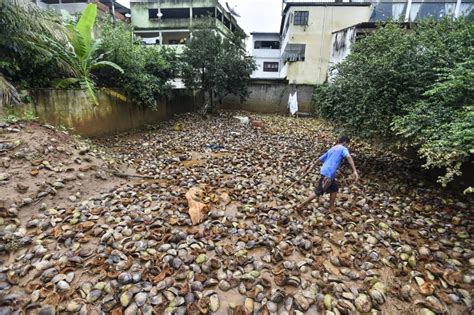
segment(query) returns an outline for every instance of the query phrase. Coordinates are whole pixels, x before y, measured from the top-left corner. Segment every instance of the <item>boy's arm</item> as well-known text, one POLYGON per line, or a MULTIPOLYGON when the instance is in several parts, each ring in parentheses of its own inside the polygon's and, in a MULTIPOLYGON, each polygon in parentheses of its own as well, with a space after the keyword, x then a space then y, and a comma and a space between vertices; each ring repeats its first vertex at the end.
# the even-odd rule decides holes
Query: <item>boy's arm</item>
POLYGON ((318 158, 316 161, 310 164, 302 171, 300 175, 302 176, 309 173, 310 172, 319 164, 320 160, 318 158))
POLYGON ((308 166, 305 169, 302 173, 302 175, 308 174, 313 169, 321 162, 322 163, 327 159, 328 153, 329 151, 326 152, 314 162, 312 163, 308 166))
POLYGON ((358 181, 359 177, 358 173, 355 166, 352 156, 350 154, 346 157, 353 171, 355 177, 355 181, 358 181))

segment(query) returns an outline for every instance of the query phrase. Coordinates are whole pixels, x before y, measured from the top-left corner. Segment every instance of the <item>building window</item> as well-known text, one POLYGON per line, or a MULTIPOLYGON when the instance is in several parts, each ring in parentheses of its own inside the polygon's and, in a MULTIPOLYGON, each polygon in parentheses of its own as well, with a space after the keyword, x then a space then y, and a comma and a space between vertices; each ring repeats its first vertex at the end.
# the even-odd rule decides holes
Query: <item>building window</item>
POLYGON ((213 7, 204 7, 202 8, 193 8, 193 18, 214 17, 215 15, 215 8, 213 7))
MULTIPOLYGON (((190 13, 189 9, 161 9, 161 13, 162 13, 161 19, 187 19, 190 17, 190 13)), ((158 15, 159 11, 158 9, 148 9, 149 17, 149 19, 159 19, 158 15)))
POLYGON ((229 19, 227 19, 224 15, 224 20, 223 22, 226 27, 230 30, 231 28, 231 23, 229 19))
POLYGON ((222 21, 223 15, 221 11, 219 10, 217 10, 217 20, 222 21))
POLYGON ((460 16, 465 16, 467 20, 472 21, 474 20, 474 4, 472 3, 464 3, 464 2, 460 4, 460 16))
POLYGON ((149 19, 157 19, 158 17, 158 11, 159 13, 158 9, 149 9, 148 11, 149 15, 149 19))
POLYGON ((308 25, 309 13, 309 11, 295 11, 294 20, 294 25, 308 25))
POLYGON ((305 55, 306 45, 304 44, 288 44, 284 51, 282 55, 282 60, 284 60, 287 62, 291 62, 304 61, 305 59, 305 55))
POLYGON ((264 62, 263 65, 263 71, 266 72, 278 72, 279 70, 279 63, 277 62, 264 62))
POLYGON ((405 18, 406 13, 407 3, 401 2, 393 2, 388 3, 380 3, 374 4, 372 14, 369 21, 384 21, 391 20, 398 21, 405 18))
POLYGON ((143 39, 142 42, 146 45, 160 45, 160 39, 153 39, 149 38, 151 39, 143 39))
POLYGON ((190 12, 189 8, 168 8, 166 9, 161 9, 161 13, 163 14, 162 19, 186 19, 190 18, 190 12))
POLYGON ((410 21, 414 21, 420 19, 425 19, 431 17, 437 20, 441 19, 444 16, 450 15, 454 15, 456 6, 455 2, 447 1, 444 3, 415 3, 415 0, 411 6, 410 15, 410 21), (447 2, 452 2, 448 4, 447 2))
POLYGON ((280 42, 278 41, 255 41, 254 46, 255 49, 280 49, 280 42))

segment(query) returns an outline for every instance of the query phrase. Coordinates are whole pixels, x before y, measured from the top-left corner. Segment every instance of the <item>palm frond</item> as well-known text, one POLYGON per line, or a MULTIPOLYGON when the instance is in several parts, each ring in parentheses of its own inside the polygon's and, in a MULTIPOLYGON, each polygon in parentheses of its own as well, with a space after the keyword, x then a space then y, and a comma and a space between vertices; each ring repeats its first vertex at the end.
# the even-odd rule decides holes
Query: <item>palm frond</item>
POLYGON ((76 77, 80 77, 81 73, 81 68, 80 61, 77 57, 74 50, 71 46, 66 46, 62 43, 49 38, 45 38, 45 42, 37 44, 37 49, 42 51, 41 52, 43 55, 52 57, 56 63, 60 68, 71 76, 76 77))
POLYGON ((20 103, 21 101, 20 97, 17 91, 13 85, 0 73, 0 108, 5 105, 15 105, 20 103))
POLYGON ((91 70, 106 67, 110 67, 118 71, 122 74, 124 73, 124 71, 121 67, 114 63, 109 61, 99 61, 91 65, 91 70))
POLYGON ((55 88, 65 88, 78 83, 80 81, 78 78, 70 77, 72 78, 68 78, 55 80, 52 82, 52 86, 55 88))
POLYGON ((61 17, 53 11, 48 11, 39 7, 31 1, 27 0, 1 0, 2 15, 0 13, 0 25, 3 25, 0 29, 0 34, 8 36, 11 35, 18 37, 28 38, 34 42, 38 34, 49 34, 58 40, 65 40, 65 39, 61 17))

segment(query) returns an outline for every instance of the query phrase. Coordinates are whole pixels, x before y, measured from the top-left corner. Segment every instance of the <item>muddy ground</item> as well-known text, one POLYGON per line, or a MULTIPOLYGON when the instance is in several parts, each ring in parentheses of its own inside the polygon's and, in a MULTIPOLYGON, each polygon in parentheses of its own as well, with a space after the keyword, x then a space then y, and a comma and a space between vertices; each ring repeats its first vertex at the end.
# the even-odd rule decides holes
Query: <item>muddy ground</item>
POLYGON ((329 212, 327 195, 316 201, 299 214, 293 208, 308 195, 318 178, 317 170, 286 193, 281 193, 306 165, 319 156, 335 142, 336 134, 326 123, 310 118, 296 119, 271 115, 251 115, 251 119, 265 121, 261 130, 241 123, 232 117, 235 113, 225 112, 211 119, 188 114, 144 131, 85 141, 53 128, 31 123, 0 126, 0 232, 2 236, 0 247, 0 314, 20 313, 147 314, 201 314, 311 314, 368 313, 391 314, 469 314, 472 310, 473 243, 472 202, 460 194, 449 193, 426 178, 419 168, 403 158, 377 149, 364 142, 355 141, 349 146, 362 179, 354 185, 349 166, 343 164, 338 175, 340 193, 335 212, 329 212), (209 210, 200 224, 192 225, 186 193, 193 188, 199 188, 203 194, 194 198, 209 210))

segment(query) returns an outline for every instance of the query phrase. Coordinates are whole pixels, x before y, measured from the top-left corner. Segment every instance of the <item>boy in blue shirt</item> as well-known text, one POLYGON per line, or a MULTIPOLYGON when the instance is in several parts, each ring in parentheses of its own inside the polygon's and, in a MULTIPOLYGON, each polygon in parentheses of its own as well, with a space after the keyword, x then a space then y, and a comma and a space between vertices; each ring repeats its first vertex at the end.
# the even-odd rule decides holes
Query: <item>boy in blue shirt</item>
POLYGON ((341 162, 344 158, 347 159, 353 171, 355 177, 355 181, 357 181, 359 177, 353 160, 348 150, 345 146, 351 141, 347 136, 343 136, 338 140, 338 144, 334 146, 321 156, 317 162, 310 166, 307 172, 309 172, 321 161, 323 164, 320 170, 321 178, 314 191, 305 201, 296 208, 297 212, 301 210, 310 203, 313 199, 326 193, 330 193, 330 205, 329 210, 332 211, 334 210, 338 187, 337 183, 335 180, 337 170, 339 167, 341 162))

